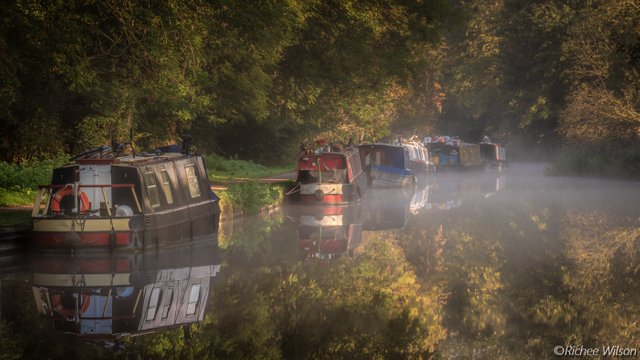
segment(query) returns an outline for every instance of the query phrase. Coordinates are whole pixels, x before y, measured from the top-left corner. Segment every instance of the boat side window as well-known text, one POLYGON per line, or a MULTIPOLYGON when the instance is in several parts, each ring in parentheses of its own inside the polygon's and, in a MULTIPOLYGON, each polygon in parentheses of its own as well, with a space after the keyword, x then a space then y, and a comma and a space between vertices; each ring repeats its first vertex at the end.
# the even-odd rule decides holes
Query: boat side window
POLYGON ((168 317, 173 298, 173 287, 169 287, 166 292, 164 296, 162 314, 161 319, 165 319, 168 317))
POLYGON ((149 321, 153 321, 155 318, 160 298, 160 288, 153 288, 150 295, 149 306, 148 305, 146 320, 149 321))
POLYGON ((173 203, 173 199, 172 194, 171 185, 168 173, 166 169, 162 169, 160 173, 161 175, 161 182, 162 188, 168 205, 173 203))
POLYGON ((189 299, 187 308, 186 315, 194 315, 196 311, 197 304, 199 299, 200 289, 200 284, 194 284, 191 288, 189 296, 189 299))
POLYGON ((199 183, 197 178, 194 164, 185 165, 185 170, 187 178, 189 190, 191 197, 194 198, 198 197, 201 195, 199 183))
POLYGON ((145 180, 149 196, 150 201, 153 208, 160 207, 160 202, 159 195, 156 182, 156 179, 152 171, 145 173, 145 180))

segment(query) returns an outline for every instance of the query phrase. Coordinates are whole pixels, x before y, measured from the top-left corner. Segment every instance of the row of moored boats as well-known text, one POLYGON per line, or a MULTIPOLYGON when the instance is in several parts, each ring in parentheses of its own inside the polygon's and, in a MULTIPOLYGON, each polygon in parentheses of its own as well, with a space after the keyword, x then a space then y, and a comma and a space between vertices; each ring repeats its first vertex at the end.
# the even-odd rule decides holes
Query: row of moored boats
POLYGON ((413 139, 406 141, 399 139, 389 144, 384 143, 362 144, 344 149, 340 146, 324 145, 315 150, 305 147, 298 160, 296 188, 290 194, 296 194, 303 203, 347 204, 362 199, 365 188, 400 188, 415 185, 417 177, 432 172, 445 170, 482 168, 491 167, 501 170, 506 163, 505 149, 501 145, 491 142, 486 138, 479 144, 466 143, 456 137, 438 136, 433 138, 427 137, 420 141, 413 139))

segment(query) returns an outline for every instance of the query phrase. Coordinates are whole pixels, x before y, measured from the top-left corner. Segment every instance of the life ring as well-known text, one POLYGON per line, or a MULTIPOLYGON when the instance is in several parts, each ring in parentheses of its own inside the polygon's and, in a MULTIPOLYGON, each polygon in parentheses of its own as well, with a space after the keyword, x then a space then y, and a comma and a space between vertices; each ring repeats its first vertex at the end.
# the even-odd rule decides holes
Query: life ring
MULTIPOLYGON (((51 208, 54 213, 60 213, 61 211, 60 206, 61 200, 65 197, 73 194, 73 189, 70 187, 66 187, 57 191, 54 195, 52 201, 51 208)), ((90 211, 90 203, 88 197, 85 192, 81 191, 78 194, 80 201, 80 212, 84 213, 90 211)))
MULTIPOLYGON (((63 295, 61 294, 56 294, 51 297, 51 303, 53 310, 65 317, 65 318, 70 319, 74 318, 76 314, 76 309, 74 308, 65 307, 62 301, 63 295)), ((91 297, 87 294, 83 293, 81 295, 81 306, 78 310, 80 315, 86 312, 90 304, 91 297)))

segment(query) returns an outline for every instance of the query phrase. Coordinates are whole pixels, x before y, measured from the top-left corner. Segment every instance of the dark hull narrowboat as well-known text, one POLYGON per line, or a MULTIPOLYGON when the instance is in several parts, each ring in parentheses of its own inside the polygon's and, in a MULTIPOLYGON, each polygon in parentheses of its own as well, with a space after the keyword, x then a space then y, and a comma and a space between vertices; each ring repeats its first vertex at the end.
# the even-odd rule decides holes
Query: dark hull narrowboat
POLYGON ((302 154, 298 160, 298 173, 296 185, 301 203, 310 204, 348 204, 359 201, 363 197, 366 186, 366 177, 363 171, 358 150, 354 148, 349 148, 342 152, 325 152, 317 154, 302 154))
POLYGON ((502 170, 506 164, 506 152, 504 147, 498 144, 494 143, 487 142, 479 143, 481 157, 486 166, 491 168, 496 168, 502 170))
POLYGON ((39 253, 32 254, 30 260, 33 296, 38 313, 50 320, 53 328, 57 331, 73 334, 84 340, 96 342, 108 342, 131 336, 136 336, 169 329, 202 321, 204 317, 210 285, 220 270, 216 238, 194 244, 175 247, 152 252, 136 253, 51 254, 39 253))
POLYGON ((415 180, 414 172, 409 167, 409 151, 401 145, 379 144, 364 144, 358 146, 362 163, 368 176, 368 180, 372 187, 377 188, 396 188, 414 185, 415 180))
POLYGON ((106 157, 85 157, 63 167, 54 169, 51 185, 41 186, 36 198, 32 215, 33 226, 31 246, 37 249, 105 249, 112 250, 127 249, 132 250, 166 246, 188 241, 200 235, 205 236, 217 231, 220 211, 217 197, 211 192, 202 156, 182 153, 166 153, 161 155, 106 157))

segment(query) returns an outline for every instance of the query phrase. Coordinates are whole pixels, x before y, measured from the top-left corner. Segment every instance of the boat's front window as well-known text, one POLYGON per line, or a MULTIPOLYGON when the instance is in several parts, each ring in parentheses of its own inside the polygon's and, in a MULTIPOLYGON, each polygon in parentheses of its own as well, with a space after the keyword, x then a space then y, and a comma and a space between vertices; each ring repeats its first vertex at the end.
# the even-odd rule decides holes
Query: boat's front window
POLYGON ((164 170, 161 170, 161 178, 163 191, 168 205, 173 203, 173 201, 171 187, 169 176, 167 170, 162 169, 164 170))
POLYGON ((185 165, 185 169, 188 182, 189 190, 191 197, 194 198, 199 197, 201 193, 200 194, 200 189, 197 176, 196 175, 195 168, 194 164, 187 164, 189 165, 185 165))
POLYGON ((345 183, 347 173, 346 169, 334 169, 326 170, 326 169, 321 172, 315 171, 309 171, 309 173, 313 178, 319 182, 326 183, 345 183))
POLYGON ((147 172, 149 173, 145 173, 145 180, 147 187, 151 204, 153 208, 159 207, 160 205, 159 195, 156 183, 156 180, 154 175, 153 172, 147 172))

